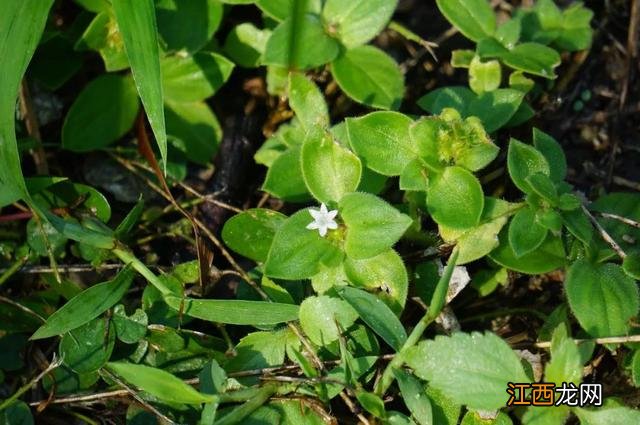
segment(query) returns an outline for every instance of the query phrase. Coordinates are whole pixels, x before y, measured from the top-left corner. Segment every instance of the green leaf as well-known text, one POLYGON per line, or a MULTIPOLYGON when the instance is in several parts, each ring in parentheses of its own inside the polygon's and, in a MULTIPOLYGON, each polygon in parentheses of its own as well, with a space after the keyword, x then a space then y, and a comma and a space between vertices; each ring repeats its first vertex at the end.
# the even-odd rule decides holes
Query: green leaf
POLYGON ((550 175, 550 168, 548 163, 543 154, 531 146, 512 138, 509 144, 507 161, 508 171, 511 178, 518 189, 527 194, 534 192, 527 180, 528 177, 536 173, 541 173, 548 176, 550 175))
POLYGON ((127 344, 133 344, 138 342, 146 335, 148 322, 148 316, 142 309, 138 309, 130 316, 127 315, 123 305, 117 305, 114 309, 113 317, 112 318, 117 336, 118 339, 127 344))
POLYGON ((580 420, 581 425, 611 425, 640 423, 640 411, 626 407, 619 407, 589 409, 577 408, 573 410, 580 420))
POLYGON ((417 156, 416 149, 413 145, 409 130, 413 121, 405 115, 395 112, 374 112, 359 118, 349 118, 345 120, 351 146, 358 155, 363 158, 365 166, 381 174, 388 176, 395 176, 400 175, 407 164, 417 156))
POLYGON ((121 35, 117 28, 117 25, 109 4, 107 4, 107 10, 101 12, 96 15, 77 42, 75 48, 79 50, 91 49, 97 51, 101 56, 105 66, 106 71, 110 72, 127 69, 129 64, 121 35))
POLYGON ((535 128, 533 130, 533 142, 536 149, 544 156, 548 163, 550 171, 549 176, 553 181, 558 182, 562 181, 565 179, 567 171, 567 161, 563 150, 560 144, 551 136, 535 128))
POLYGON ((536 194, 552 206, 556 206, 559 201, 558 192, 554 183, 548 175, 538 172, 527 176, 526 181, 534 192, 536 194))
POLYGON ((473 409, 486 410, 495 410, 505 406, 508 398, 506 390, 508 382, 530 382, 518 357, 503 339, 492 333, 476 333, 468 334, 458 332, 449 337, 438 336, 433 340, 423 341, 407 353, 406 360, 417 376, 428 381, 430 385, 441 391, 458 404, 464 404, 473 409))
POLYGON ((113 350, 115 342, 115 333, 113 325, 108 318, 97 318, 89 322, 64 334, 60 342, 59 347, 60 356, 64 359, 64 363, 79 374, 92 372, 96 371, 105 365, 109 359, 113 350))
POLYGON ((385 418, 386 414, 384 402, 379 396, 373 393, 361 390, 356 392, 356 397, 361 406, 368 412, 374 416, 378 418, 385 418))
POLYGON ((437 0, 436 2, 443 15, 463 34, 468 38, 476 42, 488 36, 493 35, 496 29, 496 20, 495 15, 488 1, 486 0, 437 0))
POLYGON ((580 352, 577 345, 569 336, 565 324, 560 324, 553 333, 551 349, 551 360, 545 365, 545 382, 554 383, 558 386, 561 386, 563 382, 571 382, 578 386, 582 377, 582 364, 580 352))
POLYGON ((56 335, 61 335, 86 323, 94 319, 99 316, 105 311, 117 303, 124 295, 128 289, 133 279, 134 273, 130 267, 126 267, 113 279, 93 286, 80 293, 70 300, 62 307, 53 313, 47 320, 31 337, 32 340, 46 338, 56 335))
POLYGON ((433 417, 431 403, 425 391, 424 385, 412 375, 401 369, 395 369, 394 374, 399 385, 403 401, 419 425, 433 425, 433 417))
POLYGON ((404 328, 395 314, 379 298, 374 295, 362 290, 350 287, 341 287, 337 289, 338 294, 355 309, 362 320, 379 336, 396 351, 400 350, 407 338, 404 328))
POLYGON ((492 60, 487 62, 482 62, 477 56, 470 62, 469 73, 469 84, 471 88, 475 93, 480 94, 487 92, 491 92, 499 88, 502 78, 500 63, 496 60, 492 60))
POLYGON ((564 425, 566 422, 569 415, 569 408, 566 406, 548 406, 543 407, 533 406, 529 406, 522 418, 523 425, 564 425))
POLYGON ((252 68, 259 66, 261 58, 265 51, 267 42, 271 35, 271 31, 259 29, 250 23, 242 23, 232 29, 226 37, 223 49, 226 55, 234 62, 241 67, 252 68))
POLYGON ((623 261, 622 266, 625 273, 629 276, 636 280, 640 280, 640 253, 636 252, 627 254, 623 261))
POLYGON ((284 363, 286 348, 288 341, 295 337, 288 328, 276 331, 266 332, 253 332, 242 338, 235 348, 237 355, 229 360, 223 365, 227 373, 281 365, 284 363))
POLYGON ((503 267, 527 274, 533 275, 547 273, 562 267, 566 264, 566 256, 561 239, 550 234, 538 248, 528 254, 517 257, 508 241, 507 233, 505 228, 499 235, 499 246, 489 254, 490 258, 503 267))
POLYGON ((222 130, 216 117, 208 105, 204 102, 181 103, 177 102, 166 102, 166 117, 167 133, 174 138, 172 142, 175 147, 184 152, 187 159, 202 165, 209 164, 217 150, 222 138, 222 130))
POLYGON ((29 68, 29 75, 31 76, 49 90, 56 90, 69 80, 82 66, 82 60, 80 54, 73 50, 73 43, 67 38, 60 34, 57 34, 40 44, 35 53, 29 68))
POLYGON ((593 11, 585 7, 580 3, 574 3, 567 8, 563 13, 562 31, 558 37, 554 42, 554 45, 564 50, 573 51, 588 49, 592 45, 593 31, 590 26, 590 22, 593 17, 593 11))
POLYGON ((429 177, 429 172, 423 161, 417 158, 407 164, 400 175, 399 184, 400 189, 406 191, 426 191, 428 187, 429 177))
MULTIPOLYGON (((267 43, 263 59, 263 64, 281 66, 286 68, 303 70, 313 68, 329 62, 337 57, 340 49, 337 41, 326 34, 318 17, 308 14, 294 12, 290 17, 276 27, 267 43)), ((296 0, 294 4, 299 4, 296 0)))
POLYGON ((53 2, 52 0, 25 0, 17 2, 11 1, 0 2, 0 56, 5 64, 0 82, 0 185, 2 192, 16 193, 30 201, 22 173, 15 133, 15 111, 20 83, 40 38, 48 16, 48 12, 53 2))
POLYGON ((327 106, 322 93, 315 83, 309 80, 304 74, 293 72, 289 74, 289 83, 288 87, 289 99, 289 103, 303 127, 310 128, 317 126, 322 128, 326 128, 330 125, 330 120, 327 106))
POLYGON ((394 110, 399 108, 404 95, 404 78, 396 62, 384 52, 374 46, 366 45, 348 50, 342 55, 332 62, 331 71, 333 76, 340 87, 349 97, 365 105, 381 109, 390 109, 394 110))
POLYGON ((390 249, 369 259, 358 260, 347 258, 344 264, 344 270, 350 282, 357 286, 372 290, 379 291, 378 295, 398 316, 402 311, 405 304, 408 292, 408 277, 407 272, 401 257, 394 250, 390 249))
POLYGON ((165 123, 163 90, 161 77, 155 8, 153 0, 112 0, 113 7, 119 29, 123 39, 136 86, 160 151, 166 172, 167 157, 167 141, 165 123))
POLYGON ((484 205, 484 197, 481 185, 477 178, 466 169, 456 166, 446 167, 443 173, 430 180, 427 196, 427 207, 434 221, 441 225, 457 229, 464 229, 476 226, 480 220, 484 205))
POLYGON ((508 235, 509 243, 516 257, 521 257, 533 251, 541 245, 546 238, 548 230, 537 222, 536 217, 536 212, 530 208, 523 208, 518 211, 513 218, 509 226, 508 235))
POLYGON ((278 156, 270 167, 262 187, 263 190, 286 201, 295 202, 304 202, 311 198, 303 178, 301 166, 301 147, 297 146, 290 149, 278 156))
POLYGON ((309 278, 318 273, 322 264, 329 265, 341 260, 342 254, 338 247, 333 244, 329 237, 325 238, 319 236, 318 230, 310 230, 305 227, 314 220, 307 208, 297 212, 290 217, 281 225, 276 233, 265 264, 265 274, 271 277, 291 280, 309 278))
POLYGON ((485 197, 485 201, 483 211, 479 225, 468 230, 453 229, 445 226, 439 226, 439 230, 442 238, 447 242, 455 242, 459 253, 457 263, 461 265, 478 259, 486 255, 498 246, 497 236, 503 227, 507 222, 508 218, 514 211, 515 205, 503 200, 490 197, 485 197))
POLYGON ((28 405, 24 402, 17 400, 0 411, 0 422, 4 425, 34 425, 34 420, 31 411, 28 405))
POLYGON ((329 133, 314 131, 309 133, 302 148, 301 157, 301 163, 303 178, 310 193, 319 201, 323 203, 337 202, 346 194, 356 190, 360 181, 362 166, 358 157, 335 142, 329 133))
POLYGON ((305 299, 300 305, 299 318, 302 328, 311 341, 320 346, 325 346, 338 339, 340 335, 355 322, 358 317, 358 313, 346 302, 340 299, 327 296, 312 296, 305 299), (335 323, 339 324, 340 328, 335 323))
POLYGON ((417 102, 418 106, 427 111, 435 115, 439 114, 446 108, 452 108, 459 112, 461 116, 466 116, 466 112, 468 105, 476 99, 477 95, 467 87, 457 86, 449 86, 434 90, 421 97, 417 102))
POLYGON ((355 192, 345 195, 340 202, 340 214, 347 228, 347 232, 344 247, 348 257, 355 259, 363 259, 372 257, 385 251, 396 243, 412 223, 412 219, 387 203, 374 195, 355 192))
POLYGON ((517 45, 508 52, 501 55, 501 58, 505 64, 517 70, 519 70, 549 79, 555 79, 555 68, 561 63, 561 59, 559 53, 553 49, 538 43, 522 43, 517 45))
POLYGON ((167 402, 189 404, 198 404, 215 401, 216 397, 212 395, 208 395, 200 393, 177 377, 163 370, 143 365, 121 362, 111 362, 107 364, 107 368, 126 381, 142 390, 167 402))
POLYGON ((176 102, 193 102, 203 100, 213 95, 224 83, 229 77, 234 67, 233 63, 222 55, 208 52, 200 52, 192 56, 186 56, 176 55, 163 58, 160 63, 165 100, 176 102))
POLYGON ((222 4, 216 0, 156 0, 156 14, 159 33, 166 45, 167 50, 184 50, 190 52, 195 52, 204 46, 212 37, 221 22, 223 11, 222 4))
POLYGON ((236 252, 244 256, 263 263, 267 258, 268 253, 276 232, 285 220, 286 216, 276 211, 265 209, 257 208, 245 211, 236 215, 227 221, 224 226, 221 235, 226 245, 236 252))
POLYGON ((340 0, 327 0, 322 11, 322 16, 330 32, 335 34, 348 49, 356 47, 366 43, 372 39, 386 26, 392 15, 397 5, 397 0, 354 0, 347 2, 340 0))
POLYGON ((637 315, 640 307, 638 288, 634 280, 626 275, 620 266, 611 263, 599 264, 592 264, 584 260, 578 260, 572 264, 567 273, 565 281, 565 288, 569 305, 573 313, 584 330, 594 337, 617 336, 625 336, 629 330, 629 319, 637 315))
POLYGON ((26 228, 27 234, 26 241, 29 247, 38 255, 44 257, 48 255, 50 250, 57 257, 63 254, 67 239, 64 235, 59 232, 49 223, 45 222, 39 223, 36 218, 31 218, 28 223, 26 228))
POLYGON ((224 299, 195 299, 170 296, 165 298, 165 302, 176 311, 181 311, 188 316, 216 323, 222 323, 240 325, 268 325, 297 320, 299 309, 297 305, 259 301, 234 300, 224 299))

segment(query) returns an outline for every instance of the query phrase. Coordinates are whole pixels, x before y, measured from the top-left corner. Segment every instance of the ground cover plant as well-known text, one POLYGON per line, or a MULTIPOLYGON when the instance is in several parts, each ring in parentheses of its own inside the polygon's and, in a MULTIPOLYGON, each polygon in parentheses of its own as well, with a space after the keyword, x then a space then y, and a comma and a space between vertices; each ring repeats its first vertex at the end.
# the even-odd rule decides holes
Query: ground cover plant
POLYGON ((636 2, 438 0, 434 2, 379 0, 27 0, 0 2, 0 233, 0 416, 2 423, 261 424, 632 424, 639 423, 640 350, 637 318, 640 307, 640 200, 637 170, 637 43, 640 8, 636 2))

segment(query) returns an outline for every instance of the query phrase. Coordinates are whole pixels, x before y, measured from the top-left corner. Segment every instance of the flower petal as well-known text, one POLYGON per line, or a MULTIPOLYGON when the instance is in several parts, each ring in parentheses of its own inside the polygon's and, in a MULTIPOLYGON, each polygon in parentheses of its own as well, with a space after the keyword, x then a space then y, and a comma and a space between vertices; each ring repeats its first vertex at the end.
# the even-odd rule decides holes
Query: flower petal
POLYGON ((317 220, 322 216, 322 212, 320 210, 314 209, 310 209, 308 210, 311 216, 316 220, 317 220))
POLYGON ((326 224, 326 226, 327 228, 332 229, 337 229, 338 227, 338 223, 332 220, 326 224))
POLYGON ((314 230, 319 229, 319 224, 315 221, 314 221, 310 223, 305 227, 310 230, 314 230))
POLYGON ((327 233, 327 226, 320 226, 319 229, 319 233, 321 237, 324 237, 327 233))
POLYGON ((332 220, 337 216, 338 212, 338 210, 332 210, 327 213, 327 218, 331 220, 332 220))

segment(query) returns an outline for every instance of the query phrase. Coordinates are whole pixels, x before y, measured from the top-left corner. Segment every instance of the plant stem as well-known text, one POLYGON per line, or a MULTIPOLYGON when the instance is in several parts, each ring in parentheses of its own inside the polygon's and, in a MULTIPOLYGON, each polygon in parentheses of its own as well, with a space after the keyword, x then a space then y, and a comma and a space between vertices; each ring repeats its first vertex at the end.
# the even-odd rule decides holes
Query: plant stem
POLYGON ((4 271, 0 277, 0 286, 1 286, 14 274, 19 270, 21 269, 23 265, 27 262, 28 258, 26 255, 25 257, 21 258, 16 261, 8 268, 4 271))
POLYGON ((240 406, 236 408, 230 413, 218 421, 216 421, 216 425, 229 425, 239 423, 247 416, 266 402, 277 390, 277 385, 267 384, 254 393, 253 397, 240 406))
POLYGON ((0 412, 12 404, 23 394, 27 391, 34 385, 38 382, 47 374, 58 367, 62 364, 62 359, 56 359, 55 356, 53 360, 49 366, 26 384, 20 388, 11 396, 0 403, 0 412))
POLYGON ((161 292, 163 296, 171 295, 175 295, 152 271, 131 252, 122 248, 114 248, 112 252, 125 264, 131 264, 134 269, 144 277, 157 289, 161 292))

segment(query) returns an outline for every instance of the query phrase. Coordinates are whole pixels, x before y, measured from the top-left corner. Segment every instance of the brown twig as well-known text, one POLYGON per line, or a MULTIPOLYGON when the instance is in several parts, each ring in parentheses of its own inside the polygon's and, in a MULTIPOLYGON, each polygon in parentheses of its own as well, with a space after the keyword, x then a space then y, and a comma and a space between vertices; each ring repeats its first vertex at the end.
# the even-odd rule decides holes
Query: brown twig
POLYGON ((603 240, 608 243, 611 247, 621 259, 625 259, 627 255, 617 242, 612 238, 609 234, 600 224, 597 220, 583 204, 582 208, 584 212, 589 218, 594 226, 598 231, 603 240))
POLYGON ((615 214, 605 213, 601 213, 600 216, 604 218, 608 218, 616 220, 628 225, 636 228, 640 228, 640 222, 621 216, 615 214))

